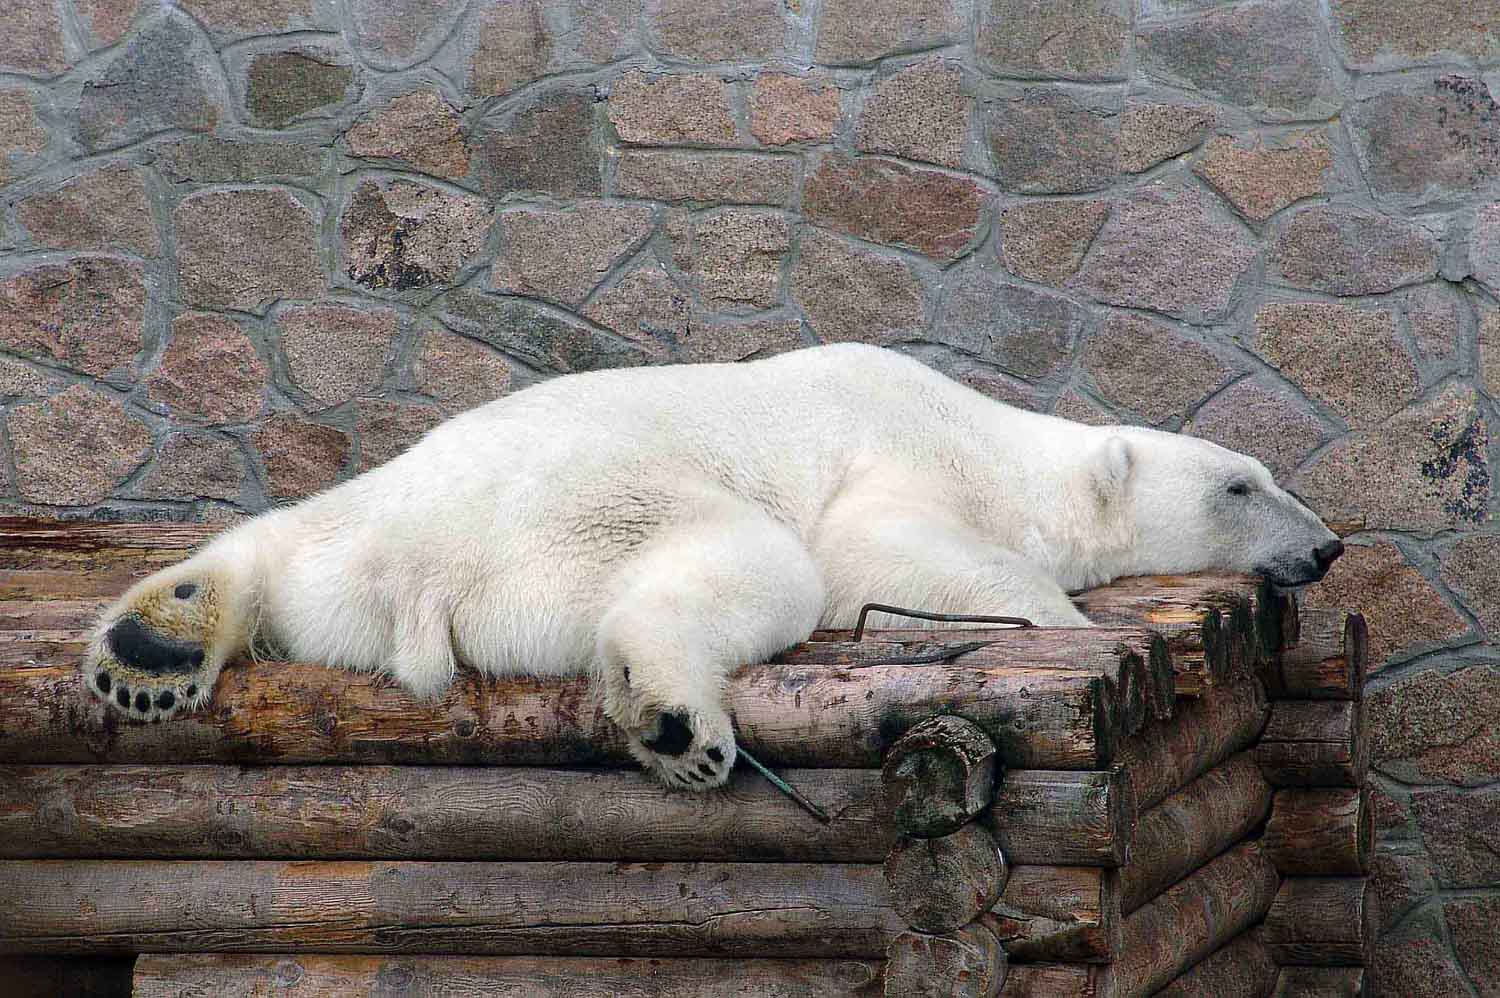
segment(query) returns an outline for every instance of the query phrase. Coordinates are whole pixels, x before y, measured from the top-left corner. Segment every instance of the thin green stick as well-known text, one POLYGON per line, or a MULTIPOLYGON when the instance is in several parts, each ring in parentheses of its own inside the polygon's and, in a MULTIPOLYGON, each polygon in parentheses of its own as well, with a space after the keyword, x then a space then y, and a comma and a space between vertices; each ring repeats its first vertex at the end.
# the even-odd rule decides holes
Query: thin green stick
POLYGON ((819 806, 808 799, 795 788, 778 776, 740 747, 737 755, 745 761, 784 794, 788 796, 823 823, 828 824, 832 821, 831 816, 819 806))

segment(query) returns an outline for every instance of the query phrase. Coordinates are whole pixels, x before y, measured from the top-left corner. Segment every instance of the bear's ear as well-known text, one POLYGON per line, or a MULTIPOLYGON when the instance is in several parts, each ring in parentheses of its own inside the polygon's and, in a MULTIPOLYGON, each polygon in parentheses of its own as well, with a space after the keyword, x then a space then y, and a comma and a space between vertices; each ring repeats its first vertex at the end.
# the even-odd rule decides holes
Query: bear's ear
POLYGON ((1125 494, 1134 461, 1134 455, 1127 439, 1117 435, 1111 435, 1090 456, 1090 481, 1101 504, 1106 505, 1117 501, 1125 494))

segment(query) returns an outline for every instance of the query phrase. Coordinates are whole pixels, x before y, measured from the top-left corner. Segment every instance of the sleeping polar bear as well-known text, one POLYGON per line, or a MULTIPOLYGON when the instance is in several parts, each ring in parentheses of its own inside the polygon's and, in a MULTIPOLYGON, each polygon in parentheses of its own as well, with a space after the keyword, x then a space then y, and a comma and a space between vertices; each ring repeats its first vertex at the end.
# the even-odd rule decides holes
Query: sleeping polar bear
POLYGON ((440 695, 461 663, 490 673, 594 674, 608 716, 622 728, 637 759, 671 785, 701 789, 722 784, 736 760, 735 736, 722 700, 726 677, 738 664, 761 661, 824 627, 851 626, 861 605, 871 600, 945 611, 1004 613, 1051 625, 1087 625, 1066 594, 1125 575, 1219 569, 1262 573, 1282 585, 1319 579, 1343 546, 1314 514, 1281 489, 1259 462, 1202 440, 1134 427, 1095 428, 999 404, 898 353, 853 344, 811 348, 753 362, 602 371, 556 378, 458 416, 391 461, 298 505, 271 510, 219 536, 187 560, 140 581, 102 616, 82 665, 89 688, 132 718, 158 720, 205 703, 223 663, 258 640, 296 659, 389 674, 418 696, 440 695))

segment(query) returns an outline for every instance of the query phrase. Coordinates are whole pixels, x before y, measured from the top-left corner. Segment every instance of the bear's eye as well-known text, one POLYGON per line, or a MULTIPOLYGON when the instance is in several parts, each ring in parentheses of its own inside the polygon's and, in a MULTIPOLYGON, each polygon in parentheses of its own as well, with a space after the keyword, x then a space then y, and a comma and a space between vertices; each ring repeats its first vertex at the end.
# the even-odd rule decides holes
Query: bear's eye
POLYGON ((1228 494, 1236 496, 1245 496, 1249 494, 1250 490, 1250 486, 1244 482, 1236 482, 1228 486, 1228 494))
POLYGON ((179 599, 186 600, 195 594, 198 588, 195 584, 189 583, 184 583, 178 585, 174 590, 174 596, 179 599))

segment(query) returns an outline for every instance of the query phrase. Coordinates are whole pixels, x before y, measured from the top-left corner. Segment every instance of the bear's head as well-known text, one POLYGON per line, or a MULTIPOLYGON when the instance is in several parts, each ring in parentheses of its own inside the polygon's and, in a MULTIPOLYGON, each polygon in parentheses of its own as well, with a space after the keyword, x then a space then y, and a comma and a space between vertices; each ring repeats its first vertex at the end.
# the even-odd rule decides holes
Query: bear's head
POLYGON ((226 660, 247 646, 254 609, 252 591, 246 586, 243 572, 228 570, 223 554, 212 548, 183 562, 160 570, 135 584, 101 616, 92 634, 81 664, 86 687, 114 708, 138 720, 161 720, 205 703, 226 660))
POLYGON ((1345 546, 1314 512, 1278 485, 1260 461, 1198 438, 1138 428, 1112 427, 1088 457, 1095 490, 1104 506, 1115 508, 1131 538, 1128 572, 1144 574, 1184 573, 1214 569, 1259 574, 1282 586, 1299 586, 1319 581, 1345 546))

